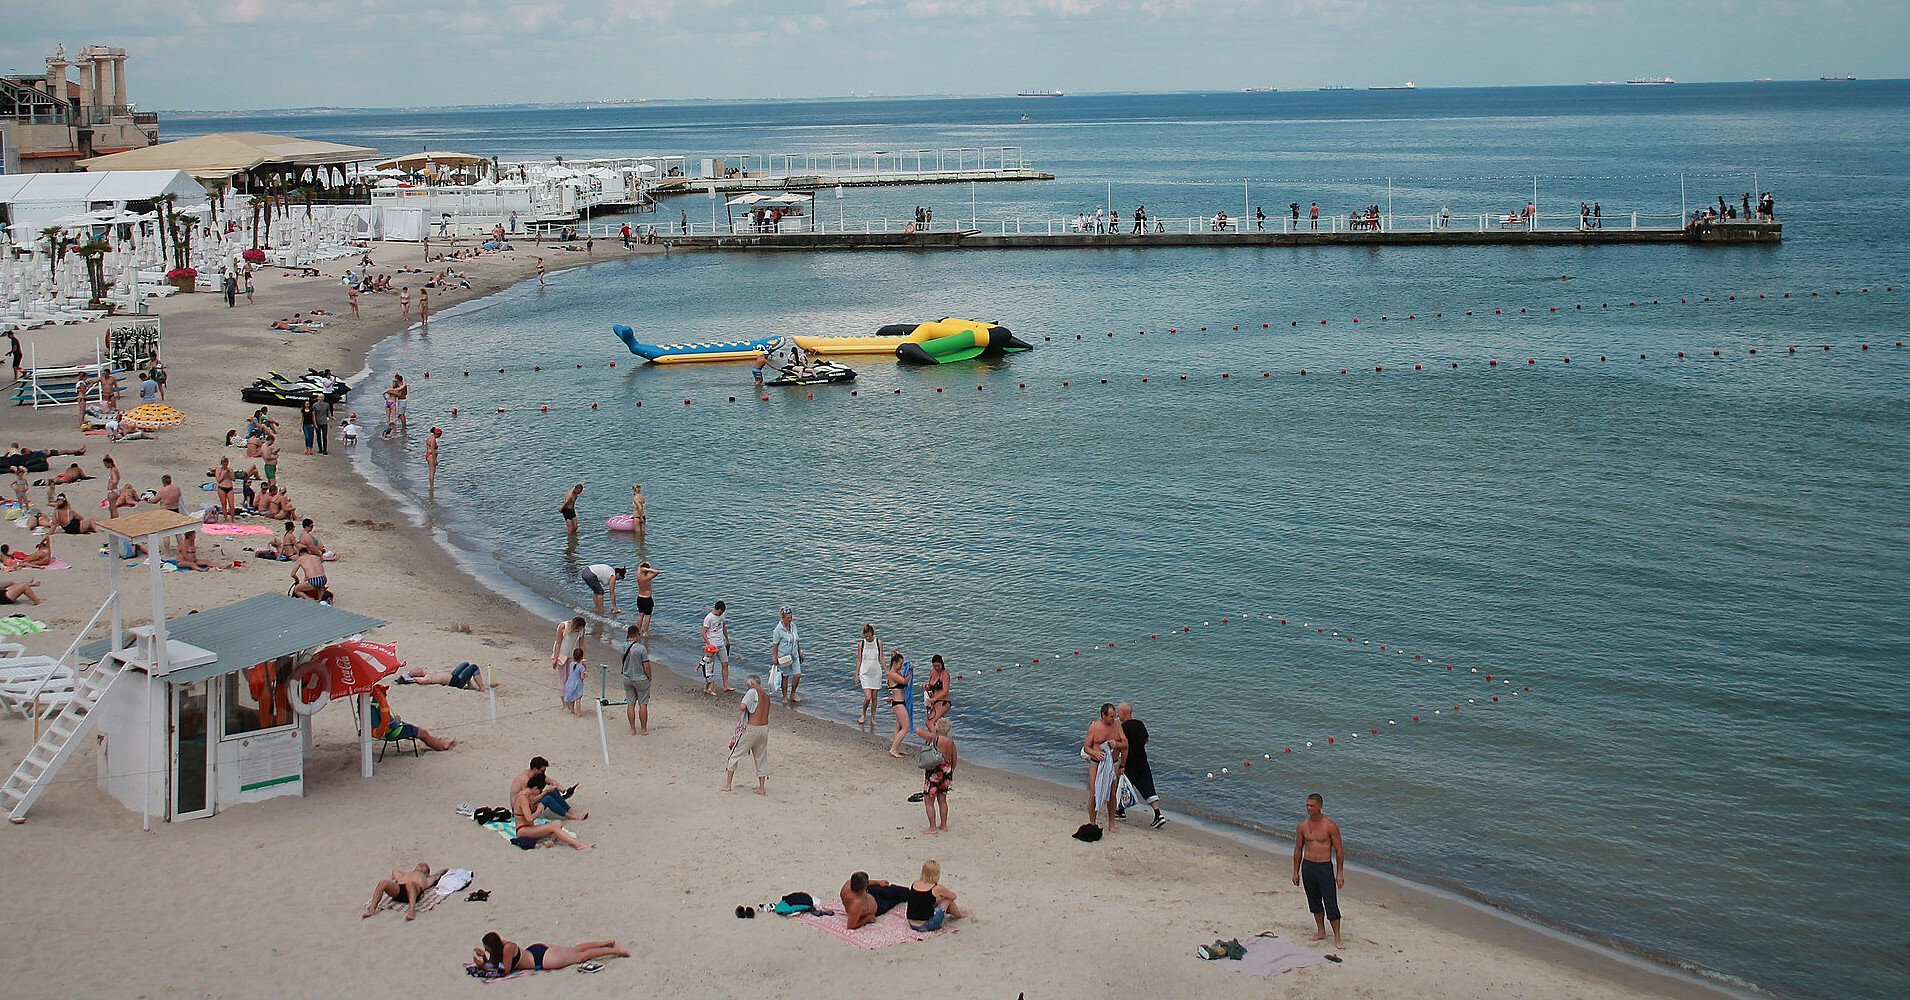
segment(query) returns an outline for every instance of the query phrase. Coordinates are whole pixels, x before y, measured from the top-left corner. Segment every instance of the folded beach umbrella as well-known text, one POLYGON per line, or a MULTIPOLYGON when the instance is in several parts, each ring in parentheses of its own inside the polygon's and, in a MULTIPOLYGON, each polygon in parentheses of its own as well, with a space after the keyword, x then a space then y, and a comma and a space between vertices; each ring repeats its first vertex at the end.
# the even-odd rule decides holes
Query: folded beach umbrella
POLYGON ((301 681, 310 676, 309 669, 314 667, 328 680, 330 698, 339 699, 369 692, 384 679, 405 665, 398 656, 394 643, 379 643, 360 640, 345 640, 319 649, 299 672, 301 681))

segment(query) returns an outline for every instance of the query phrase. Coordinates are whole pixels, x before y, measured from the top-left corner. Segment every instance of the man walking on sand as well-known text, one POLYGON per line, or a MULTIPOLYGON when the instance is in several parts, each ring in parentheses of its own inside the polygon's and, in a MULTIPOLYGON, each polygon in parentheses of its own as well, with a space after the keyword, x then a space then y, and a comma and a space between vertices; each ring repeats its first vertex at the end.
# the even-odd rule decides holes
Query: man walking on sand
POLYGON ((1317 932, 1309 940, 1324 940, 1330 920, 1335 948, 1344 948, 1340 927, 1341 915, 1337 900, 1337 890, 1344 887, 1345 852, 1340 830, 1335 822, 1323 814, 1323 796, 1316 793, 1308 795, 1306 802, 1307 818, 1297 825, 1294 855, 1293 885, 1304 887, 1317 932))
MULTIPOLYGON (((1115 709, 1127 742, 1124 773, 1138 796, 1152 808, 1154 813, 1150 828, 1159 829, 1168 821, 1161 810, 1145 748, 1149 734, 1144 723, 1134 717, 1131 703, 1123 702, 1115 709)), ((1117 809, 1117 818, 1125 818, 1125 809, 1117 809)))
POLYGON ((1089 824, 1095 824, 1101 808, 1104 804, 1107 812, 1106 835, 1112 836, 1114 828, 1114 812, 1117 805, 1115 787, 1127 740, 1115 714, 1115 705, 1105 702, 1101 707, 1099 716, 1088 728, 1082 750, 1090 761, 1089 782, 1089 824))
POLYGON ((639 627, 631 624, 627 631, 628 643, 622 655, 621 671, 626 695, 628 720, 632 734, 648 735, 648 711, 653 675, 651 661, 639 627))
MULTIPOLYGON (((717 601, 702 623, 701 633, 705 657, 713 666, 720 663, 723 692, 735 692, 728 679, 730 660, 725 601, 717 601)), ((706 694, 715 695, 714 677, 706 673, 706 694)))
POLYGON ((802 703, 796 692, 801 680, 803 658, 797 629, 793 622, 793 610, 786 606, 781 608, 780 622, 773 631, 771 652, 771 659, 781 673, 781 687, 782 703, 786 706, 802 703))
POLYGON ((753 759, 758 778, 758 795, 766 795, 766 782, 768 775, 768 723, 770 707, 770 698, 762 686, 762 677, 752 674, 747 677, 747 689, 738 705, 743 717, 742 731, 736 738, 729 752, 725 784, 721 790, 727 792, 732 791, 735 770, 745 755, 753 759))

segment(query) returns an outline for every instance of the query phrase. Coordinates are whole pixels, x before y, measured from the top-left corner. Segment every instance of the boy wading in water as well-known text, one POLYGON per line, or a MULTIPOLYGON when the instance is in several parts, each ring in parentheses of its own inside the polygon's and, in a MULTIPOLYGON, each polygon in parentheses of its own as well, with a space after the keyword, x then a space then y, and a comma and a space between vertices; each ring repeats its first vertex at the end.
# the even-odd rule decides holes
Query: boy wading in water
POLYGON ((1318 942, 1326 937, 1327 921, 1331 922, 1335 948, 1344 948, 1340 926, 1341 914, 1337 901, 1337 889, 1343 887, 1345 854, 1341 833, 1336 823, 1323 814, 1323 797, 1315 792, 1306 799, 1307 818, 1297 825, 1294 855, 1293 885, 1304 886, 1310 908, 1316 923, 1316 934, 1309 939, 1318 942))

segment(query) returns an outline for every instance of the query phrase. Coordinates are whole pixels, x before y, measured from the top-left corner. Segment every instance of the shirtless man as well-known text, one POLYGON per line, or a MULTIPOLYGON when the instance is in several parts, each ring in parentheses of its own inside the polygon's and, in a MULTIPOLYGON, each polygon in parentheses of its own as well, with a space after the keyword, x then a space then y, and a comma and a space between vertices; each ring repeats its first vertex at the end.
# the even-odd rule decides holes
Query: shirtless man
POLYGON ((527 786, 533 777, 543 778, 545 785, 545 792, 538 800, 542 807, 541 816, 580 820, 588 818, 588 813, 577 813, 573 815, 568 800, 577 788, 577 783, 565 788, 553 783, 547 773, 549 763, 542 755, 531 758, 528 768, 513 779, 509 793, 512 800, 527 786))
POLYGON ((417 666, 403 668, 391 677, 394 683, 407 684, 442 685, 484 693, 489 690, 482 674, 482 667, 467 662, 452 670, 433 670, 425 667, 417 666))
POLYGON ((1099 809, 1104 805, 1108 813, 1104 836, 1111 836, 1114 831, 1114 814, 1117 808, 1116 781, 1126 750, 1126 739, 1112 703, 1104 703, 1101 707, 1099 717, 1089 726, 1084 740, 1083 751, 1090 761, 1089 784, 1089 824, 1096 824, 1099 809))
POLYGON ((768 760, 768 745, 770 698, 759 675, 748 676, 746 691, 738 706, 744 721, 744 730, 730 751, 726 771, 726 781, 721 790, 727 792, 732 790, 735 769, 746 756, 754 761, 759 783, 757 794, 767 796, 766 783, 769 771, 768 760))
POLYGON ((292 574, 295 595, 309 598, 315 601, 322 601, 326 591, 327 577, 321 558, 309 551, 303 551, 297 557, 292 574))
POLYGON ((769 363, 769 356, 766 347, 758 347, 752 361, 752 374, 754 381, 754 387, 759 390, 765 387, 764 372, 769 363))
POLYGON ((181 508, 182 493, 179 487, 174 484, 171 475, 163 475, 161 487, 155 491, 154 502, 160 508, 178 513, 181 508))
POLYGON ((1324 940, 1330 920, 1335 948, 1344 948, 1340 927, 1341 913, 1337 901, 1337 890, 1344 887, 1345 852, 1339 826, 1323 814, 1323 796, 1316 793, 1308 795, 1306 802, 1307 818, 1296 826, 1293 884, 1304 887, 1316 925, 1316 933, 1309 940, 1324 940))
POLYGON ((652 595, 652 581, 661 575, 646 561, 640 562, 636 570, 637 617, 635 627, 641 635, 648 635, 654 603, 652 595))
POLYGON ((391 877, 381 880, 375 885, 373 895, 367 908, 361 916, 367 918, 373 916, 382 900, 387 896, 407 906, 405 919, 409 921, 415 919, 418 900, 435 884, 443 872, 431 868, 428 863, 421 862, 415 868, 404 871, 393 871, 391 877))
POLYGON ((578 531, 578 527, 576 515, 576 504, 584 488, 583 484, 577 483, 566 494, 560 506, 560 512, 566 523, 567 534, 574 539, 578 531))
POLYGON ((871 879, 867 872, 859 871, 852 874, 839 893, 846 919, 848 930, 856 930, 871 923, 892 908, 906 902, 909 894, 908 887, 894 885, 888 881, 871 879))

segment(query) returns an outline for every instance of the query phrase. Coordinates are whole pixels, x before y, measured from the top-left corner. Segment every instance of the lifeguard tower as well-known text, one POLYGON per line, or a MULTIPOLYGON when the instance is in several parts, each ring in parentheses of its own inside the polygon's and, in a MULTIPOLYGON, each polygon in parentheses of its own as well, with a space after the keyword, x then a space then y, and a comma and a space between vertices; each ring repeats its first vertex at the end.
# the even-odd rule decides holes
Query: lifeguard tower
POLYGON ((162 541, 203 527, 199 520, 161 509, 98 522, 114 546, 142 546, 151 575, 152 624, 126 629, 122 623, 120 558, 110 558, 112 592, 66 653, 55 662, 28 703, 35 714, 58 708, 23 761, 0 788, 0 808, 17 824, 88 735, 99 732, 98 783, 127 807, 139 810, 147 827, 155 813, 163 820, 201 819, 234 804, 303 793, 303 767, 312 747, 310 717, 285 710, 291 672, 314 650, 385 624, 379 620, 282 594, 266 594, 168 621, 164 607, 162 541), (109 612, 112 637, 81 646, 80 639, 109 612))

